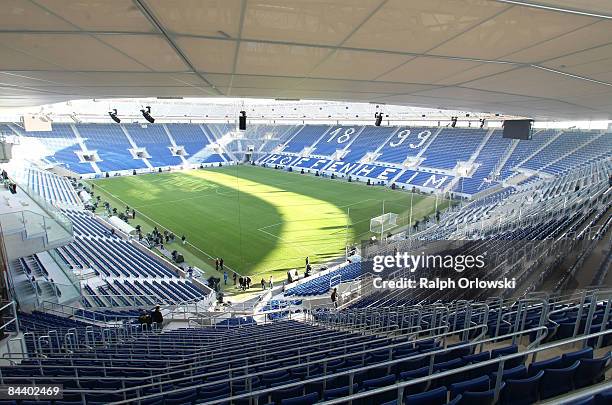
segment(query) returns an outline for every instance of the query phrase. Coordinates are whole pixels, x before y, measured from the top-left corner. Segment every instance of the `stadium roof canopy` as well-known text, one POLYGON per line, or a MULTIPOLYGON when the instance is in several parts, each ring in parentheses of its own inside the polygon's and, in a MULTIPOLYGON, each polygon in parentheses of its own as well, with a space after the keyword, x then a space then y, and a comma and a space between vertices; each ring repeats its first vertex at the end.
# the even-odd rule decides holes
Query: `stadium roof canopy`
POLYGON ((125 97, 204 97, 215 96, 359 101, 460 110, 504 113, 539 118, 584 119, 608 119, 612 117, 612 4, 609 0, 539 0, 535 1, 491 0, 83 0, 4 0, 0 9, 0 106, 23 106, 86 98, 125 97))

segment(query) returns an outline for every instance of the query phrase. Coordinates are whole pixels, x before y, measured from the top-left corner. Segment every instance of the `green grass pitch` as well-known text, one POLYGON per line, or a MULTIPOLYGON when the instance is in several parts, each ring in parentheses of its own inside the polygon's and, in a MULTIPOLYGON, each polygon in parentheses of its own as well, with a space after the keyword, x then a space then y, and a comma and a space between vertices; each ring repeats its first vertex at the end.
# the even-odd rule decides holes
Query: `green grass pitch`
MULTIPOLYGON (((285 278, 287 269, 296 268, 303 271, 306 255, 316 264, 342 256, 347 242, 351 244, 370 237, 370 218, 383 214, 383 200, 384 211, 399 214, 398 224, 407 225, 410 214, 411 199, 413 207, 413 222, 434 213, 435 198, 377 187, 258 167, 241 165, 210 169, 103 179, 95 181, 95 190, 137 210, 137 218, 170 230, 180 237, 183 233, 191 245, 191 251, 210 264, 210 257, 223 257, 226 264, 241 274, 258 275, 267 278, 272 275, 277 279, 285 278)), ((444 208, 448 203, 440 203, 438 208, 444 208)))

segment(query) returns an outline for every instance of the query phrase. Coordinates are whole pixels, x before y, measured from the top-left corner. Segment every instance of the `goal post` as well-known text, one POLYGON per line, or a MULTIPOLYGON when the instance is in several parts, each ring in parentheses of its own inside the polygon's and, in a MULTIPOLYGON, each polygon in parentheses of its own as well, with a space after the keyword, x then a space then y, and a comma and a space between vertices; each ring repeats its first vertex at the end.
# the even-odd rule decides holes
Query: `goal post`
POLYGON ((375 217, 370 220, 370 231, 373 233, 380 234, 382 238, 385 231, 388 231, 398 226, 397 222, 398 214, 392 213, 385 213, 385 214, 375 217))

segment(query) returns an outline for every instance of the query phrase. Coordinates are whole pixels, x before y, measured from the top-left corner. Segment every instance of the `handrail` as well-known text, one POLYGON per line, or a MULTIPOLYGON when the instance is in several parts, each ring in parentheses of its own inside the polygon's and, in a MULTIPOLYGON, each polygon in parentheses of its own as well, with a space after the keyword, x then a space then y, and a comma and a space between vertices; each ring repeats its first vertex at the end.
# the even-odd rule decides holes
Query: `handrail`
MULTIPOLYGON (((202 358, 202 354, 206 354, 205 358, 214 358, 214 354, 207 348, 205 348, 199 352, 192 353, 188 355, 184 355, 179 359, 175 359, 161 360, 157 359, 148 361, 155 363, 157 362, 166 363, 166 367, 161 367, 160 369, 172 370, 177 369, 182 372, 184 369, 180 367, 186 362, 193 358, 200 361, 202 358), (168 366, 167 363, 177 363, 177 365, 168 366)), ((312 338, 320 335, 320 331, 310 331, 304 340, 312 342, 312 338)), ((317 352, 308 353, 311 355, 316 354, 325 354, 329 352, 337 350, 337 347, 328 349, 324 349, 317 352)), ((346 343, 342 348, 347 348, 363 346, 363 342, 359 342, 348 345, 346 343)), ((337 336, 327 336, 322 341, 337 341, 337 336)), ((367 342, 369 343, 384 342, 390 340, 390 338, 380 338, 377 340, 367 342)), ((352 340, 359 340, 362 336, 354 335, 345 340, 345 342, 352 340)), ((167 342, 158 342, 160 347, 167 347, 167 342)), ((48 367, 53 368, 53 366, 41 365, 36 365, 35 368, 44 367, 48 367)), ((322 342, 320 338, 316 343, 317 347, 321 345, 322 342)), ((266 354, 257 355, 253 357, 266 357, 266 354)), ((201 348, 201 345, 194 344, 193 347, 201 348)), ((147 344, 146 347, 157 346, 155 345, 147 344)), ((108 360, 112 362, 112 359, 100 359, 101 360, 108 360)), ((270 344, 270 341, 266 339, 266 343, 270 344)), ((222 352, 226 352, 226 348, 223 348, 222 352)), ((93 357, 90 359, 99 359, 98 357, 93 357)), ((31 367, 27 365, 23 365, 23 367, 31 367)), ((286 349, 282 351, 292 350, 290 349, 286 349)), ((306 345, 304 349, 309 348, 306 345)), ((174 372, 173 370, 168 373, 174 372)), ((301 356, 295 356, 298 358, 301 356)))
MULTIPOLYGON (((449 333, 449 334, 453 335, 451 334, 456 334, 457 332, 456 331, 454 332, 449 333)), ((189 357, 195 357, 193 355, 189 357)), ((442 334, 440 337, 443 336, 442 334)), ((167 369, 169 369, 168 366, 167 369)), ((185 360, 180 360, 183 361, 185 360)), ((422 332, 421 330, 420 332, 422 332)))
POLYGON ((612 381, 605 381, 598 384, 573 391, 570 392, 560 397, 557 397, 539 402, 540 405, 570 405, 574 404, 579 400, 587 398, 598 394, 608 390, 612 387, 612 381))
MULTIPOLYGON (((378 347, 331 357, 300 363, 299 367, 308 366, 323 363, 325 369, 327 362, 341 359, 347 356, 351 357, 360 355, 364 356, 368 353, 421 342, 429 341, 433 338, 429 336, 411 341, 405 341, 383 347, 378 347)), ((193 378, 193 375, 171 380, 160 380, 163 375, 158 374, 154 376, 161 381, 117 390, 95 390, 100 393, 125 393, 150 387, 161 386, 167 384, 183 382, 193 378)), ((207 376, 219 374, 239 372, 243 369, 248 373, 232 376, 224 380, 230 382, 243 380, 265 374, 270 370, 250 373, 248 368, 252 369, 257 365, 250 365, 207 373, 198 376, 207 376)), ((444 353, 447 349, 443 348, 425 353, 420 353, 410 356, 374 364, 360 368, 356 371, 363 371, 373 368, 392 365, 404 361, 427 356, 431 357, 431 364, 433 368, 433 357, 437 354, 444 353)), ((264 390, 266 392, 322 380, 343 375, 354 374, 355 370, 348 370, 327 376, 317 377, 307 380, 264 390)), ((454 350, 496 341, 511 337, 512 334, 452 346, 454 350)), ((142 397, 139 399, 148 399, 171 392, 182 392, 189 389, 211 386, 219 383, 219 381, 211 381, 206 383, 197 384, 184 389, 178 389, 142 397)), ((296 358, 313 356, 313 352, 305 355, 300 355, 289 358, 276 360, 278 363, 296 358)), ((291 365, 276 368, 277 371, 291 369, 299 365, 291 365)), ((64 393, 83 393, 89 390, 65 390, 64 393)), ((263 392, 258 391, 251 394, 235 397, 235 399, 249 397, 263 392)), ((519 332, 524 335, 542 328, 534 328, 519 332)), ((449 332, 450 336, 462 331, 449 332)), ((90 377, 94 379, 106 379, 103 377, 90 377)), ((140 379, 151 379, 151 375, 140 379)), ((476 329, 472 326, 469 330, 476 329)), ((121 401, 116 404, 127 402, 121 401)), ((362 345, 368 344, 365 341, 362 345)))
MULTIPOLYGON (((263 389, 244 394, 232 396, 225 400, 245 399, 253 396, 257 397, 262 394, 269 393, 275 390, 289 388, 299 385, 322 381, 341 376, 348 375, 351 380, 355 373, 381 367, 388 366, 407 360, 430 356, 430 371, 433 366, 433 360, 436 354, 444 353, 447 349, 441 349, 393 360, 378 363, 363 367, 331 374, 318 377, 314 377, 303 381, 285 384, 272 388, 263 389)), ((152 398, 164 395, 170 392, 184 392, 193 389, 218 384, 218 381, 210 381, 212 382, 194 385, 184 388, 175 389, 168 391, 135 398, 132 401, 152 398)), ((242 381, 256 376, 260 374, 270 373, 268 371, 257 373, 252 373, 229 377, 226 381, 242 381)), ((481 342, 472 342, 453 346, 453 350, 481 344, 481 342)), ((163 390, 163 384, 171 383, 178 380, 172 381, 163 381, 156 383, 134 388, 146 388, 158 385, 161 385, 163 390)), ((278 370, 287 370, 296 366, 286 366, 275 369, 278 370)), ((124 400, 111 403, 114 404, 122 404, 129 402, 124 400)), ((117 391, 112 391, 117 393, 130 391, 127 389, 122 389, 117 391)), ((65 390, 65 392, 83 392, 83 390, 65 390)), ((335 360, 336 357, 321 360, 326 362, 335 360)), ((309 365, 314 362, 300 364, 300 367, 309 365)), ((379 351, 386 348, 376 348, 371 351, 379 351)), ((494 341, 500 338, 490 338, 488 341, 494 341)), ((535 330, 521 331, 526 334, 535 330)), ((217 402, 207 402, 204 404, 212 404, 217 402)), ((477 367, 481 366, 484 363, 478 363, 477 367)), ((422 341, 430 340, 430 338, 426 338, 422 341)), ((352 354, 357 355, 362 352, 352 354)), ((103 392, 101 390, 96 392, 103 392)), ((185 377, 184 379, 191 377, 185 377)))
MULTIPOLYGON (((507 355, 454 369, 433 374, 423 377, 416 378, 409 381, 396 383, 391 385, 359 393, 351 393, 343 398, 325 401, 320 404, 327 405, 339 404, 398 389, 398 399, 402 400, 404 387, 424 383, 428 383, 432 380, 467 372, 489 365, 499 364, 496 383, 496 399, 499 394, 504 363, 508 360, 563 346, 568 344, 609 334, 612 330, 608 330, 577 338, 574 338, 507 355)), ((355 373, 367 370, 374 367, 381 367, 410 358, 405 358, 392 361, 380 363, 369 366, 322 376, 298 382, 279 385, 275 387, 253 391, 245 394, 233 395, 223 401, 231 401, 253 397, 257 398, 264 394, 268 394, 276 390, 281 390, 291 388, 297 385, 302 385, 334 378, 349 374, 349 387, 352 392, 353 380, 355 373)), ((140 401, 144 399, 150 399, 171 393, 185 392, 212 384, 218 384, 218 382, 206 384, 200 384, 158 393, 110 403, 109 405, 127 404, 131 401, 140 401)), ((431 356, 430 369, 433 364, 433 356, 444 351, 435 351, 424 354, 431 356)), ((231 377, 230 380, 237 378, 242 380, 254 376, 250 374, 237 377, 231 377)), ((205 405, 215 405, 219 400, 214 400, 201 403, 205 405)), ((470 346, 466 345, 453 346, 453 349, 470 346)), ((84 392, 80 390, 65 390, 65 392, 84 392)))
MULTIPOLYGON (((496 375, 495 390, 495 398, 499 398, 499 393, 501 386, 502 373, 506 361, 527 356, 551 349, 593 338, 606 335, 612 333, 612 329, 577 338, 573 338, 545 345, 535 348, 499 357, 495 359, 487 360, 455 369, 428 375, 429 376, 416 378, 406 382, 401 382, 385 387, 378 388, 365 392, 350 395, 341 399, 328 400, 321 403, 321 405, 331 405, 362 398, 377 394, 386 392, 393 389, 398 389, 398 399, 403 398, 403 389, 406 387, 453 375, 467 372, 490 365, 494 365, 499 363, 496 375)), ((237 396, 227 399, 231 400, 248 397, 252 395, 245 396, 237 396)), ((207 402, 203 405, 213 404, 213 402, 207 402)), ((286 387, 280 386, 275 389, 282 389, 286 387)), ((120 404, 125 402, 116 402, 120 404)))
MULTIPOLYGON (((169 362, 182 363, 192 358, 201 359, 201 355, 204 354, 210 357, 214 357, 215 353, 208 348, 204 348, 199 351, 187 355, 183 355, 181 359, 173 359, 169 361, 165 360, 149 360, 153 362, 163 362, 167 363, 169 362)), ((312 341, 312 337, 320 336, 320 331, 309 331, 303 340, 308 341, 312 341)), ((272 343, 277 340, 279 341, 286 340, 286 338, 275 338, 274 340, 266 339, 265 343, 272 343)), ((353 335, 344 341, 356 340, 360 338, 360 336, 353 335)), ((224 347, 221 349, 217 349, 217 351, 224 354, 228 348, 224 347)), ((142 346, 148 348, 155 345, 148 342, 142 346)), ((327 336, 324 340, 338 339, 335 336, 327 336)), ((167 347, 167 342, 157 342, 161 346, 167 347)), ((197 344, 193 344, 193 347, 197 348, 201 348, 201 345, 197 344)), ((321 339, 318 339, 317 344, 321 344, 321 339)), ((385 338, 381 338, 380 341, 388 340, 385 338)), ((252 336, 247 338, 252 342, 252 336)), ((104 343, 111 343, 113 342, 108 340, 104 343)), ((239 343, 238 346, 242 347, 243 345, 239 343)), ((168 369, 175 367, 173 366, 169 366, 168 369)), ((92 358, 97 359, 97 356, 92 358)), ((218 340, 214 340, 215 343, 218 340)), ((290 350, 289 348, 284 350, 290 350)), ((257 358, 260 355, 256 355, 257 358)))
MULTIPOLYGON (((160 362, 166 363, 166 367, 157 368, 162 369, 171 370, 166 374, 172 374, 174 369, 179 369, 180 372, 184 371, 181 363, 188 361, 187 357, 199 360, 203 359, 199 354, 204 353, 209 355, 204 358, 214 358, 214 355, 210 355, 210 351, 204 348, 202 352, 185 355, 182 359, 170 360, 149 360, 154 363, 160 362), (177 365, 169 366, 168 363, 178 363, 177 365)), ((326 354, 338 350, 338 346, 330 348, 308 353, 310 355, 326 354)), ((369 344, 382 343, 395 340, 392 338, 384 337, 368 341, 369 344)), ((343 347, 345 350, 349 348, 356 348, 364 345, 364 341, 358 341, 357 343, 347 344, 345 343, 343 347)), ((433 338, 443 338, 447 336, 451 336, 460 332, 461 331, 454 331, 434 336, 433 338)), ((32 366, 28 365, 22 365, 26 368, 33 367, 37 368, 54 367, 40 364, 32 366)), ((344 341, 346 342, 361 339, 361 336, 352 336, 344 341)), ((477 325, 469 329, 471 330, 481 328, 486 332, 486 325, 477 325)), ((418 331, 419 332, 428 332, 441 329, 443 327, 436 327, 431 329, 418 331)), ((327 336, 325 340, 332 340, 337 341, 337 338, 333 336, 327 336)), ((408 342, 404 341, 388 347, 400 346, 408 342)), ((162 346, 167 347, 167 343, 159 342, 160 350, 162 346)), ((309 331, 315 336, 321 332, 316 331, 309 331)), ((322 344, 321 339, 319 339, 315 345, 319 346, 322 344)), ((197 366, 192 369, 199 369, 207 366, 197 366)), ((298 359, 304 355, 293 356, 298 359)), ((98 359, 101 360, 109 360, 112 364, 112 359, 98 359)), ((146 348, 152 348, 150 344, 147 344, 146 348)), ((307 338, 306 341, 312 341, 312 338, 307 338)), ((425 339, 432 339, 431 335, 425 339)), ((308 347, 299 346, 302 348, 307 349, 308 347)), ((264 360, 265 361, 266 354, 263 354, 264 360)), ((81 359, 87 359, 83 357, 78 357, 81 359)), ((254 357, 260 357, 258 354, 254 357)), ((93 359, 98 360, 95 356, 93 359)), ((265 343, 269 343, 267 339, 265 343)), ((281 361, 285 361, 288 359, 284 359, 281 361)), ((126 368, 122 366, 121 369, 126 368)), ((196 347, 200 347, 198 344, 196 347)), ((341 354, 339 357, 343 357, 341 354)))
POLYGON ((71 235, 73 234, 73 227, 72 223, 68 217, 63 214, 60 210, 48 202, 41 196, 33 191, 29 186, 24 186, 18 182, 13 180, 16 185, 30 198, 37 203, 40 208, 48 215, 48 218, 52 219, 58 223, 63 229, 71 235))
POLYGON ((11 301, 1 307, 0 308, 0 315, 6 308, 10 307, 12 310, 13 318, 6 322, 0 326, 0 330, 2 330, 6 328, 11 324, 15 324, 16 329, 16 333, 19 334, 20 333, 19 326, 17 311, 16 305, 15 301, 11 301))
MULTIPOLYGON (((76 318, 91 320, 91 318, 78 314, 81 313, 90 313, 94 314, 93 321, 106 322, 117 322, 121 320, 128 319, 136 320, 134 316, 116 314, 112 315, 99 312, 100 310, 117 311, 129 309, 138 310, 152 307, 156 304, 148 305, 120 306, 104 307, 80 308, 65 304, 58 303, 50 301, 42 301, 41 307, 50 312, 74 316, 76 318), (68 307, 68 312, 64 311, 68 307), (56 309, 58 306, 60 309, 56 309)), ((175 301, 161 305, 161 310, 170 310, 170 314, 175 310, 183 306, 187 306, 205 301, 205 299, 192 298, 187 300, 175 301)), ((111 294, 97 294, 98 297, 109 297, 114 298, 117 302, 121 298, 128 300, 133 300, 145 298, 152 299, 153 302, 159 298, 157 296, 142 294, 125 295, 111 294)), ((195 307, 197 311, 197 304, 195 307)))

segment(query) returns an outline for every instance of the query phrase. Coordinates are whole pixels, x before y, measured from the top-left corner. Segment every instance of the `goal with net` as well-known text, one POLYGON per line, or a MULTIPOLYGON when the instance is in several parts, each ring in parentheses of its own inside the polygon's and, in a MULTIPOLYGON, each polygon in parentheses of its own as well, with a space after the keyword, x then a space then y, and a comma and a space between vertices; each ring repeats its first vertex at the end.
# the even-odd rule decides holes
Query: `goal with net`
POLYGON ((390 230, 398 226, 397 224, 398 214, 392 213, 385 213, 385 214, 375 217, 370 220, 370 231, 374 233, 379 234, 382 236, 385 232, 390 230))

